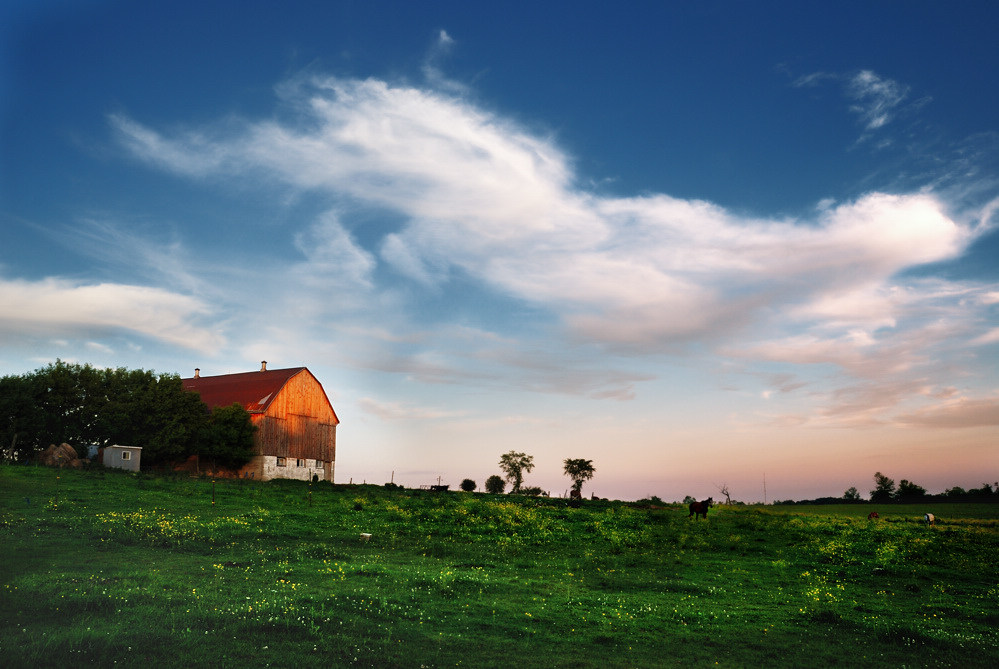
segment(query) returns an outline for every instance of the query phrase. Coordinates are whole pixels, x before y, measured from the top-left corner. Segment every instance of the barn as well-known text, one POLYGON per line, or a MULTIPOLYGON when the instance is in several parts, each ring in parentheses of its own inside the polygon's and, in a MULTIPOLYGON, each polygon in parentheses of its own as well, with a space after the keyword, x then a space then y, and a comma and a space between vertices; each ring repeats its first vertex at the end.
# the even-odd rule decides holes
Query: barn
POLYGON ((237 403, 245 408, 258 429, 254 435, 255 457, 237 473, 241 476, 261 480, 280 478, 333 481, 335 462, 337 416, 321 384, 306 367, 268 370, 266 360, 259 371, 202 377, 198 368, 193 377, 181 380, 186 390, 199 393, 203 401, 212 409, 237 403))

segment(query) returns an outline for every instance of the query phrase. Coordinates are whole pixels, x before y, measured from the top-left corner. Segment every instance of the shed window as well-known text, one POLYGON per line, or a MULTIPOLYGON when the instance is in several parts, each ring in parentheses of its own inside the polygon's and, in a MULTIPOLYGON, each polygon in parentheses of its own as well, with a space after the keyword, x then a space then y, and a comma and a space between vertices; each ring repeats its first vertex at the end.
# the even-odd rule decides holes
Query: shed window
POLYGON ((130 460, 131 458, 131 452, 129 451, 122 451, 121 454, 121 458, 123 461, 130 460))
POLYGON ((281 467, 285 467, 286 465, 286 458, 284 457, 278 457, 277 459, 276 466, 281 467))

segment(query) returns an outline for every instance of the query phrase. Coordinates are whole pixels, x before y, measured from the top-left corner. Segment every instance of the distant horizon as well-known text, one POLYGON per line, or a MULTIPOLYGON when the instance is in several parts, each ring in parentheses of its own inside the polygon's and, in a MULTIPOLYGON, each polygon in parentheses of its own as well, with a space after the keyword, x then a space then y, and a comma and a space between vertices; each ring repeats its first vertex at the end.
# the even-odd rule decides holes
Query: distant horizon
MULTIPOLYGON (((414 491, 433 484, 447 484, 453 490, 458 490, 463 479, 470 478, 477 483, 476 492, 483 492, 486 479, 494 474, 504 476, 497 463, 505 451, 497 454, 495 472, 478 475, 456 475, 450 478, 442 474, 434 474, 432 470, 404 471, 389 470, 384 481, 347 476, 343 480, 337 473, 341 468, 334 466, 334 484, 341 485, 353 484, 382 486, 393 483, 414 491)), ((787 500, 804 501, 818 499, 841 498, 850 487, 856 487, 862 498, 861 503, 896 503, 895 501, 875 502, 870 499, 876 472, 872 471, 864 483, 846 484, 839 493, 772 496, 774 481, 766 482, 765 475, 761 479, 756 493, 747 493, 745 497, 736 496, 734 490, 729 490, 734 502, 765 505, 787 500), (768 492, 764 498, 764 484, 768 492)), ((631 480, 613 481, 601 490, 625 490, 625 493, 599 493, 600 475, 599 460, 595 460, 596 473, 594 478, 583 485, 584 499, 596 494, 600 498, 631 502, 658 497, 665 502, 680 503, 688 495, 700 500, 724 495, 717 489, 727 483, 713 484, 714 492, 710 490, 700 495, 673 493, 673 497, 657 493, 639 494, 630 491, 635 487, 631 480)), ((554 498, 568 497, 571 481, 562 472, 562 461, 558 462, 558 476, 547 471, 543 472, 536 468, 525 476, 524 487, 540 487, 554 498), (540 484, 536 481, 546 481, 548 485, 540 484)), ((997 482, 984 480, 972 483, 939 484, 937 489, 932 489, 920 481, 905 476, 897 477, 890 472, 881 471, 897 484, 904 479, 926 488, 928 495, 941 495, 956 486, 972 491, 997 482)), ((219 371, 200 375, 206 377, 233 374, 246 374, 261 371, 259 362, 257 368, 239 371, 219 371)), ((807 483, 805 488, 778 481, 776 484, 780 490, 808 490, 807 483)), ((295 365, 287 367, 275 367, 268 364, 267 371, 304 368, 308 370, 308 365, 295 365)), ((159 374, 175 374, 182 379, 193 378, 194 367, 189 377, 177 372, 150 371, 159 374)), ((508 482, 504 494, 510 491, 508 482)), ((91 364, 81 360, 80 365, 91 364)), ((340 453, 338 436, 338 461, 340 453)))
POLYGON ((0 13, 0 375, 27 373, 56 360, 190 375, 197 366, 205 375, 306 366, 322 383, 339 416, 337 480, 402 481, 408 486, 470 478, 482 484, 510 449, 535 456, 528 483, 554 492, 568 488, 563 459, 592 459, 597 473, 582 491, 620 500, 706 498, 724 484, 743 502, 770 500, 840 497, 851 485, 866 493, 877 470, 936 492, 999 480, 999 140, 995 3, 839 3, 833 8, 786 1, 722 5, 526 3, 292 1, 275 8, 229 0, 140 4, 117 0, 41 3, 13 0, 0 13))

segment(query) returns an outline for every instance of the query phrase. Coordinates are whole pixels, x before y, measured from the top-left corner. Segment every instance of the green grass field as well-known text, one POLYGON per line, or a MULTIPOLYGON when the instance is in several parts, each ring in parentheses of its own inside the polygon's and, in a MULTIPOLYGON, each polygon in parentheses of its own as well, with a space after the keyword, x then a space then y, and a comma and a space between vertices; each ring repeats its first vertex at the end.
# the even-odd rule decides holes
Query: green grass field
POLYGON ((433 494, 364 486, 152 477, 105 470, 73 471, 0 466, 0 656, 7 667, 72 666, 275 666, 522 667, 999 666, 999 505, 933 504, 933 508, 880 506, 881 522, 866 521, 870 506, 715 507, 706 521, 692 521, 681 507, 648 509, 625 503, 591 501, 573 509, 562 500, 456 493, 433 494), (936 514, 940 524, 929 529, 917 521, 926 510, 936 514))

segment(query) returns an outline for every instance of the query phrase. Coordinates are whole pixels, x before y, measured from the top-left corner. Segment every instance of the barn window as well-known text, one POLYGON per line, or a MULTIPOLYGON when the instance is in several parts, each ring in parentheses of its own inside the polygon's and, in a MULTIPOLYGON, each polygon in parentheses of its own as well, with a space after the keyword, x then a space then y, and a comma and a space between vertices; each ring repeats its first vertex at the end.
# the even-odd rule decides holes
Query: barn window
POLYGON ((316 460, 315 464, 316 468, 323 468, 324 466, 323 461, 321 460, 316 460))
POLYGON ((130 451, 122 451, 121 456, 122 461, 129 460, 131 455, 130 451))
POLYGON ((283 467, 286 466, 286 458, 282 457, 278 457, 276 465, 279 467, 283 467))
POLYGON ((296 464, 296 466, 301 467, 305 467, 306 463, 305 459, 297 459, 296 464))

